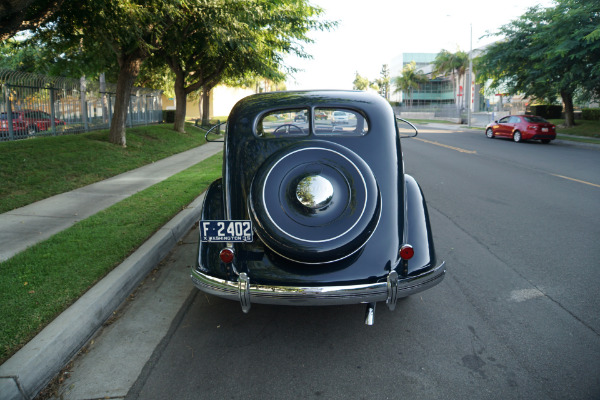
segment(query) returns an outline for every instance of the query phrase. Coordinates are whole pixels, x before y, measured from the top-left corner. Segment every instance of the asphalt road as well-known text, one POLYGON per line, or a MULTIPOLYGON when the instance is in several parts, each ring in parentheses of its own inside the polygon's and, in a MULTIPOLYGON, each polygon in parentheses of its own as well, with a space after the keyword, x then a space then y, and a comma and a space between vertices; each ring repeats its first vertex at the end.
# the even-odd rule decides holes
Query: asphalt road
MULTIPOLYGON (((284 399, 316 398, 333 399, 600 399, 600 244, 600 150, 562 144, 518 143, 500 139, 488 140, 481 131, 457 132, 423 128, 419 137, 402 141, 406 170, 420 182, 428 203, 438 256, 448 262, 447 278, 437 287, 400 301, 394 312, 379 304, 374 327, 363 325, 364 306, 350 306, 314 308, 253 305, 249 314, 243 314, 238 303, 224 300, 192 290, 171 325, 170 330, 143 367, 126 399, 284 399)), ((169 262, 186 264, 175 251, 169 262)), ((180 253, 190 258, 192 249, 180 253)))

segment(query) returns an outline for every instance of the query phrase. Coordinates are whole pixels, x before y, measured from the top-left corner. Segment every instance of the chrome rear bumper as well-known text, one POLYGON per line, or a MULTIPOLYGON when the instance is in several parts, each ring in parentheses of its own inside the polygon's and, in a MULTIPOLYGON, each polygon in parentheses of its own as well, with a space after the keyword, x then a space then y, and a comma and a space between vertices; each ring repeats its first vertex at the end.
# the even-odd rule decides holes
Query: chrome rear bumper
POLYGON ((260 285, 252 284, 245 273, 241 273, 237 282, 220 279, 199 272, 193 267, 191 277, 193 282, 198 289, 207 293, 232 300, 240 301, 244 312, 248 312, 252 303, 307 306, 337 305, 367 303, 373 303, 385 301, 390 309, 394 309, 397 298, 405 297, 420 292, 438 284, 442 281, 445 275, 445 261, 436 267, 419 275, 405 278, 400 278, 394 270, 387 276, 387 281, 371 284, 340 286, 325 286, 305 287, 260 285))

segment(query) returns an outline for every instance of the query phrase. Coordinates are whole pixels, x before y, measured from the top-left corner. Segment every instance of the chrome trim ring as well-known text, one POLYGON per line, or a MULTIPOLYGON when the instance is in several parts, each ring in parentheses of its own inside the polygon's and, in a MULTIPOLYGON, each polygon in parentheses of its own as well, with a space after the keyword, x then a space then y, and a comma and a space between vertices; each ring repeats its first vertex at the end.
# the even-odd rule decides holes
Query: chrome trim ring
MULTIPOLYGON (((366 197, 374 195, 367 190, 367 184, 361 171, 355 163, 343 154, 337 151, 323 147, 306 147, 290 152, 276 162, 270 169, 265 178, 265 182, 267 182, 272 172, 283 160, 292 155, 300 152, 316 150, 331 152, 341 157, 350 163, 357 172, 361 179, 366 197)), ((279 231, 296 240, 311 243, 320 243, 333 241, 345 235, 353 229, 361 220, 367 207, 368 201, 365 199, 362 209, 354 224, 345 231, 338 235, 327 239, 319 240, 314 240, 298 237, 288 232, 277 224, 269 212, 269 210, 265 208, 265 213, 271 222, 279 231)), ((262 198, 263 204, 267 203, 265 199, 268 194, 266 192, 266 184, 262 189, 262 198)))

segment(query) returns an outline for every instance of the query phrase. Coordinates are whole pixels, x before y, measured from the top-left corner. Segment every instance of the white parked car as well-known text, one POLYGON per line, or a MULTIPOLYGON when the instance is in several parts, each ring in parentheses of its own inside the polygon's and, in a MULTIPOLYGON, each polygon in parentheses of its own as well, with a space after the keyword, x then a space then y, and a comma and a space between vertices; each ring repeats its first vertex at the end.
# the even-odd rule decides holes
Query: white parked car
POLYGON ((342 111, 334 111, 333 114, 332 121, 333 125, 340 125, 344 124, 345 125, 349 124, 349 120, 348 115, 346 112, 342 111))

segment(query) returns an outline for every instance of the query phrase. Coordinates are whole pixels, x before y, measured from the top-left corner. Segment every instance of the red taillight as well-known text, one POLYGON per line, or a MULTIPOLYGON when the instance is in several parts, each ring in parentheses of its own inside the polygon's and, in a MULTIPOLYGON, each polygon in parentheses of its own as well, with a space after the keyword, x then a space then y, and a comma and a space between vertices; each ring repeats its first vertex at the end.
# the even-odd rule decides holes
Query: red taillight
POLYGON ((402 260, 407 260, 411 259, 414 255, 414 250, 412 246, 408 244, 406 244, 401 247, 399 254, 402 260))
POLYGON ((222 249, 219 255, 222 262, 223 261, 225 263, 230 263, 232 262, 234 258, 234 254, 233 249, 229 248, 226 248, 222 249))

